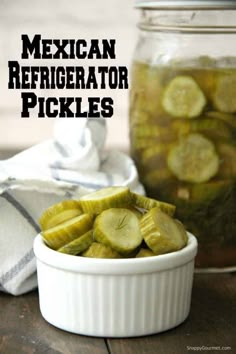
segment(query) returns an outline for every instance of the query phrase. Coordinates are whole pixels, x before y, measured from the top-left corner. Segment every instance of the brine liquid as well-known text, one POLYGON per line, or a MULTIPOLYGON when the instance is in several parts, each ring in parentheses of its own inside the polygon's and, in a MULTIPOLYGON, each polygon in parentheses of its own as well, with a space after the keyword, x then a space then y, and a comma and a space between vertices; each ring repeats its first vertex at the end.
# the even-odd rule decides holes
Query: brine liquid
MULTIPOLYGON (((198 238, 199 244, 199 251, 196 264, 201 267, 219 267, 236 266, 236 138, 236 61, 223 59, 217 63, 212 61, 203 62, 199 59, 191 63, 185 63, 167 66, 155 66, 138 62, 134 62, 132 70, 132 77, 130 95, 130 130, 131 152, 137 166, 141 181, 144 185, 148 196, 173 203, 177 206, 177 217, 185 224, 186 228, 198 238), (197 183, 180 180, 173 172, 168 165, 168 155, 187 135, 200 134, 214 144, 215 151, 219 159, 219 166, 217 172, 206 181, 197 183), (186 117, 176 117, 168 113, 163 104, 163 97, 170 82, 175 78, 180 76, 193 78, 206 98, 206 103, 197 116, 192 118, 186 117)), ((197 180, 199 171, 194 171, 197 180)), ((176 108, 172 106, 172 112, 176 108)))

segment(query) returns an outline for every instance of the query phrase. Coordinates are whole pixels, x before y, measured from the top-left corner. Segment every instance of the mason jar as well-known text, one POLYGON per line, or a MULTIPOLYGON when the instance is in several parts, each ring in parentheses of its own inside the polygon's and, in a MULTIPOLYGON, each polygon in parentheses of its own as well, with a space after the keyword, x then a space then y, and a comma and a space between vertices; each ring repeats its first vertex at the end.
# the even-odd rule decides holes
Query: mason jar
POLYGON ((140 11, 139 34, 132 64, 130 88, 130 139, 131 153, 137 166, 141 181, 144 185, 148 196, 177 205, 176 216, 185 224, 186 228, 198 238, 199 248, 196 265, 202 268, 214 268, 235 269, 236 263, 236 1, 207 1, 203 0, 181 1, 169 1, 137 1, 136 6, 140 11))

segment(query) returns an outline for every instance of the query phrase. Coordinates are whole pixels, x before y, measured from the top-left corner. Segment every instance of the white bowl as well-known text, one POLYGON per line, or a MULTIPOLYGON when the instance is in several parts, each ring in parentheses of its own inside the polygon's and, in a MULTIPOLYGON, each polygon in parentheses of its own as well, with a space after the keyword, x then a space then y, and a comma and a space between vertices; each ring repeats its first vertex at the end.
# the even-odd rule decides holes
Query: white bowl
POLYGON ((197 250, 197 241, 193 235, 188 234, 188 243, 186 247, 179 251, 159 256, 141 258, 119 259, 95 259, 63 254, 50 249, 44 244, 41 235, 37 236, 34 243, 34 250, 37 260, 37 267, 40 309, 43 317, 51 324, 64 330, 79 334, 94 336, 111 337, 126 337, 146 335, 161 332, 177 326, 185 320, 189 314, 194 266, 194 260, 197 250))

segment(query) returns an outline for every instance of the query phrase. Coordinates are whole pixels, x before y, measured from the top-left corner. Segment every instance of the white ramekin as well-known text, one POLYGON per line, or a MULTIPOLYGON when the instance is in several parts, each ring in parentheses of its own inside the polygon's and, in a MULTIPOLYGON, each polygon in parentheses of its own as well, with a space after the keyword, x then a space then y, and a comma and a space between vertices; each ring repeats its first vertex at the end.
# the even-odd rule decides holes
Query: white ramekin
POLYGON ((40 234, 36 238, 34 244, 34 250, 37 260, 37 267, 40 308, 42 315, 49 323, 64 330, 79 334, 94 336, 111 337, 126 337, 146 335, 161 332, 177 326, 186 319, 189 314, 194 266, 194 260, 197 250, 197 241, 193 235, 189 234, 188 245, 182 250, 164 255, 144 258, 116 259, 95 259, 63 254, 50 249, 44 243, 40 234))

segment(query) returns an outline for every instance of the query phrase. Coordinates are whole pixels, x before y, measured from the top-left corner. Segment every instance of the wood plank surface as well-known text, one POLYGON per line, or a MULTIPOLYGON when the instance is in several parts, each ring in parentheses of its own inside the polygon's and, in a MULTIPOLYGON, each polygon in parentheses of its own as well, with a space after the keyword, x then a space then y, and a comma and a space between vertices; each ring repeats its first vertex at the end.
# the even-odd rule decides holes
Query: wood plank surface
POLYGON ((22 296, 16 297, 4 294, 0 292, 0 353, 3 354, 74 354, 107 354, 107 348, 104 340, 102 339, 76 335, 65 332, 50 325, 43 319, 40 313, 38 302, 38 293, 35 291, 22 296))
POLYGON ((172 330, 159 334, 145 337, 121 339, 104 339, 75 335, 60 330, 48 324, 41 316, 38 304, 38 295, 36 291, 22 296, 16 297, 0 293, 0 354, 7 354, 91 354, 181 354, 194 352, 209 353, 220 353, 219 347, 231 347, 231 349, 222 351, 228 353, 236 353, 236 338, 235 334, 236 324, 236 273, 231 274, 196 274, 194 282, 190 316, 183 324, 172 330), (202 349, 196 350, 197 346, 202 349))
POLYGON ((151 336, 137 338, 123 339, 108 339, 108 345, 109 349, 112 354, 179 354, 199 352, 204 353, 218 353, 222 352, 229 353, 236 353, 236 273, 230 274, 196 274, 195 277, 193 289, 191 310, 188 318, 183 324, 172 330, 159 334, 151 336), (215 347, 231 347, 231 349, 222 351, 215 347), (202 349, 197 351, 195 347, 199 347, 202 349))

